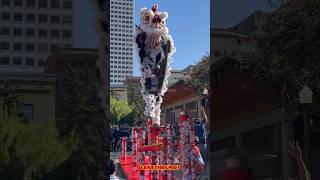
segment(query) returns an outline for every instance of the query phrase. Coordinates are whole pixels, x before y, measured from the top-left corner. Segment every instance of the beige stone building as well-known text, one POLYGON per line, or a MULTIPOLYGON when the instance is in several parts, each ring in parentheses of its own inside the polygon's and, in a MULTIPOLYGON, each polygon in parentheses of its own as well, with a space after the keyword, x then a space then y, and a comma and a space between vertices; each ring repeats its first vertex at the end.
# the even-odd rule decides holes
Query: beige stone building
POLYGON ((55 95, 56 79, 55 75, 43 74, 10 74, 6 73, 0 75, 0 86, 4 86, 5 82, 9 82, 12 84, 12 88, 14 88, 15 92, 22 104, 21 110, 25 119, 34 122, 41 122, 53 119, 55 118, 55 95))
POLYGON ((114 92, 117 98, 117 99, 122 100, 128 99, 127 98, 127 87, 124 85, 118 85, 120 86, 112 85, 114 86, 110 87, 110 92, 114 92))
POLYGON ((222 28, 213 28, 210 30, 211 36, 211 43, 212 53, 211 53, 214 60, 217 60, 221 57, 225 56, 233 58, 238 58, 241 50, 246 49, 248 45, 249 39, 249 35, 232 29, 222 28))
POLYGON ((168 78, 168 86, 169 86, 176 82, 180 80, 185 80, 189 78, 190 78, 192 71, 192 65, 182 70, 171 70, 170 73, 171 73, 169 77, 168 78))

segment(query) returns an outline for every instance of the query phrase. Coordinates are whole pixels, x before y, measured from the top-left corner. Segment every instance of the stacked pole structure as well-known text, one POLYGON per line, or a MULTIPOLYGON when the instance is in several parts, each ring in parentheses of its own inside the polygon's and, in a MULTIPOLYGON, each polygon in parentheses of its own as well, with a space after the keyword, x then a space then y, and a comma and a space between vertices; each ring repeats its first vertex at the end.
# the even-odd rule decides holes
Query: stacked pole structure
POLYGON ((138 170, 137 164, 138 156, 138 145, 137 147, 138 139, 137 132, 135 127, 133 127, 131 131, 132 135, 131 138, 132 136, 132 157, 133 169, 132 169, 134 173, 138 170))
MULTIPOLYGON (((145 129, 141 127, 139 129, 137 139, 138 137, 138 147, 142 146, 143 144, 144 146, 145 140, 145 129)), ((144 165, 145 159, 144 161, 145 154, 146 156, 145 152, 139 152, 138 155, 138 159, 139 165, 144 165)), ((145 175, 145 171, 141 170, 139 172, 139 179, 144 179, 145 175)))

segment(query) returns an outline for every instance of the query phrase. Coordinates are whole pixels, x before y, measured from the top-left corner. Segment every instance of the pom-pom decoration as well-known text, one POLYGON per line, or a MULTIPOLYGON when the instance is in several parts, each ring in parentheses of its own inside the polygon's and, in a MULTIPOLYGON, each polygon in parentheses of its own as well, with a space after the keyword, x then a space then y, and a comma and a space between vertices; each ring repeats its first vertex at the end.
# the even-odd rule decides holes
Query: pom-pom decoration
MULTIPOLYGON (((172 143, 171 139, 172 135, 171 131, 172 132, 170 125, 167 125, 165 131, 166 129, 166 137, 165 135, 167 144, 166 152, 167 150, 166 155, 166 164, 173 164, 174 160, 173 162, 173 156, 172 143)), ((173 172, 171 171, 165 171, 167 172, 166 174, 168 179, 172 179, 173 175, 173 172)))
POLYGON ((132 141, 131 139, 132 143, 132 159, 133 167, 132 171, 135 172, 138 170, 137 164, 138 156, 137 147, 138 149, 137 143, 138 145, 137 139, 138 141, 138 136, 136 130, 136 129, 134 126, 132 129, 132 141))
MULTIPOLYGON (((137 138, 139 142, 138 143, 138 149, 142 146, 144 145, 145 141, 145 129, 140 127, 139 129, 137 138)), ((138 152, 138 161, 140 165, 143 165, 144 162, 145 152, 138 152)), ((141 170, 140 169, 139 177, 140 175, 140 179, 144 177, 145 175, 145 171, 141 170)))

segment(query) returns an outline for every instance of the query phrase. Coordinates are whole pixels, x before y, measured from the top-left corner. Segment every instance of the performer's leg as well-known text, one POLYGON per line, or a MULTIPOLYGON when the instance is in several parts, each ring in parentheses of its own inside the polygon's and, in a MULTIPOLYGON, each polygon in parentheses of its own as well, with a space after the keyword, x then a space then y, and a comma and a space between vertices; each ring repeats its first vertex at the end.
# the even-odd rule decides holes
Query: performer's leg
POLYGON ((205 144, 201 143, 199 143, 198 146, 200 150, 201 155, 205 164, 207 164, 207 154, 205 146, 205 144))

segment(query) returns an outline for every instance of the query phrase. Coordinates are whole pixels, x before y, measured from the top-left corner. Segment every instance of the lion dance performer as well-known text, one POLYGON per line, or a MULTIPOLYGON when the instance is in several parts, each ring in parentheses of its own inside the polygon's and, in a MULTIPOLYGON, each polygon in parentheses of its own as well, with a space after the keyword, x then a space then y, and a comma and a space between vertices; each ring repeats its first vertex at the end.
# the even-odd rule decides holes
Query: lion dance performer
POLYGON ((157 12, 158 7, 155 3, 149 11, 147 8, 142 8, 140 11, 140 25, 136 27, 136 31, 135 42, 138 49, 138 53, 141 66, 141 92, 146 104, 144 115, 152 120, 152 125, 160 125, 160 106, 162 102, 162 97, 167 90, 168 78, 170 74, 172 60, 172 56, 175 51, 173 41, 166 26, 166 20, 168 17, 168 12, 157 12))

